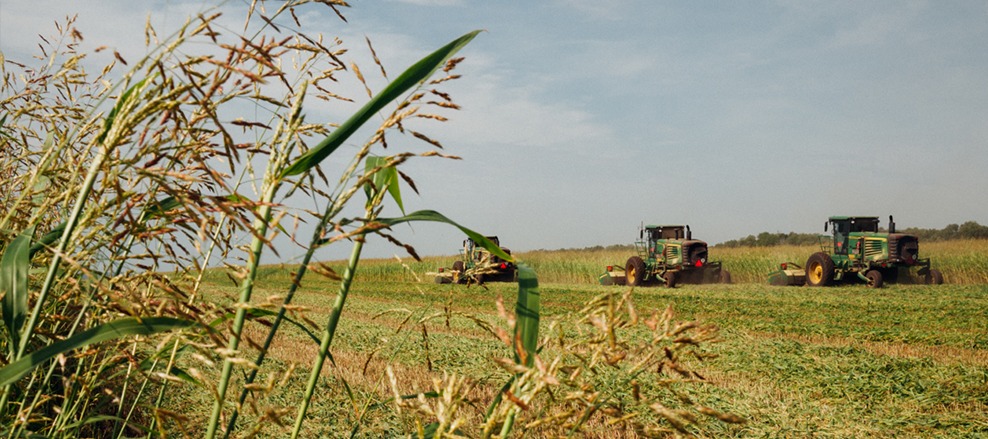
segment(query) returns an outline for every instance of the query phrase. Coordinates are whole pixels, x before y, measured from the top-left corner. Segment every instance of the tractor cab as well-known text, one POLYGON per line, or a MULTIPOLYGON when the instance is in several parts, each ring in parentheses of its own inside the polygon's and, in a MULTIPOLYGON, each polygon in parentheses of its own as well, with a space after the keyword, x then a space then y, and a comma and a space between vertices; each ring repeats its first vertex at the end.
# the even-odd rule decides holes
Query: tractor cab
POLYGON ((647 251, 640 251, 642 257, 652 261, 657 261, 669 265, 686 265, 700 268, 707 263, 707 245, 704 241, 692 239, 692 233, 688 225, 650 225, 642 229, 641 238, 647 251))
POLYGON ((650 225, 643 229, 643 233, 647 233, 648 237, 648 241, 653 242, 660 239, 675 240, 691 239, 691 233, 688 226, 676 225, 650 225))
POLYGON ((826 232, 828 225, 832 225, 834 238, 833 242, 834 246, 834 254, 841 255, 847 255, 850 247, 849 242, 852 233, 859 233, 866 232, 877 233, 879 230, 879 219, 876 217, 854 217, 836 216, 830 218, 824 229, 826 232))
MULTIPOLYGON (((475 264, 481 264, 489 262, 493 262, 497 263, 502 262, 500 258, 490 253, 481 247, 480 248, 473 239, 468 238, 463 241, 464 255, 474 263, 467 266, 472 266, 475 264)), ((500 247, 498 236, 487 236, 485 237, 496 245, 500 247)))

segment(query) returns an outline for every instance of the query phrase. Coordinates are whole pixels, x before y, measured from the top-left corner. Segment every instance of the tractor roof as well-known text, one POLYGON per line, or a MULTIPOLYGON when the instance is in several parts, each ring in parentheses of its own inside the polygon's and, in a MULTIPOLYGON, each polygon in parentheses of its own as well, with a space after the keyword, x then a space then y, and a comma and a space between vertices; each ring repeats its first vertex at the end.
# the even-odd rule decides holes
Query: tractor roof
POLYGON ((676 228, 683 229, 686 227, 683 225, 648 225, 644 228, 649 229, 672 229, 676 228))
POLYGON ((868 216, 832 216, 828 219, 831 221, 857 220, 878 220, 878 217, 868 216))
POLYGON ((841 223, 848 224, 850 232, 879 232, 879 221, 878 217, 854 217, 838 216, 836 217, 831 217, 829 221, 836 223, 840 222, 841 223))

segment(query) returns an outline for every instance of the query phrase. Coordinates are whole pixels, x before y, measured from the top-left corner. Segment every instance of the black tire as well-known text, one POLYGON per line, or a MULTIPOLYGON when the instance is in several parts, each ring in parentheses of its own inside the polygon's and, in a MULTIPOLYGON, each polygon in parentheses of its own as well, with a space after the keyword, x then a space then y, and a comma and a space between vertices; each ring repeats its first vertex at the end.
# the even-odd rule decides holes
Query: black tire
POLYGON ((939 270, 935 269, 930 269, 928 274, 925 277, 925 283, 929 285, 939 285, 943 284, 943 275, 939 270))
POLYGON ((675 288, 677 281, 678 276, 676 272, 667 272, 664 276, 665 286, 668 288, 675 288))
POLYGON ((865 273, 865 275, 868 279, 868 287, 873 288, 881 288, 883 285, 883 277, 882 273, 878 270, 870 270, 865 273))
POLYGON ((625 270, 626 278, 626 284, 629 286, 639 286, 643 284, 646 269, 644 261, 639 256, 634 256, 629 258, 626 264, 625 270))
POLYGON ((452 274, 451 283, 465 283, 466 279, 464 275, 464 265, 463 261, 455 261, 452 266, 452 274))
POLYGON ((723 284, 731 284, 732 280, 730 272, 722 269, 720 272, 719 277, 719 282, 723 284))
POLYGON ((830 286, 833 282, 835 268, 833 261, 828 254, 822 252, 818 252, 811 255, 808 259, 806 265, 806 285, 811 286, 830 286))

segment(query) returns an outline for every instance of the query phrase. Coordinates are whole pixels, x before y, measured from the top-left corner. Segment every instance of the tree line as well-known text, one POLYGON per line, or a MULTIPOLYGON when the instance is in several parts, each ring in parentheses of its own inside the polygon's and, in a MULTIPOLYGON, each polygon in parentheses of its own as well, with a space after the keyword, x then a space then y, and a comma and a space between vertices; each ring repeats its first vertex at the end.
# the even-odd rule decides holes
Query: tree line
MULTIPOLYGON (((942 229, 908 228, 897 228, 896 232, 916 235, 922 241, 942 241, 964 239, 988 239, 988 226, 982 225, 974 221, 968 221, 962 224, 950 224, 942 229)), ((726 247, 762 247, 784 245, 810 245, 818 243, 821 234, 792 232, 786 233, 775 233, 763 232, 756 235, 749 235, 744 238, 726 241, 716 245, 726 247)), ((880 231, 888 231, 881 227, 880 231)))

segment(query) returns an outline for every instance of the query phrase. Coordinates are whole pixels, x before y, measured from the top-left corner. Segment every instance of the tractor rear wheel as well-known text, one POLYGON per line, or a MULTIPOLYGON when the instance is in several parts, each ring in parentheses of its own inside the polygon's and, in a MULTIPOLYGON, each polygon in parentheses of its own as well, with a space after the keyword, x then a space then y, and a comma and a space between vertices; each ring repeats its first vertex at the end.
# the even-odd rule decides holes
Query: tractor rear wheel
POLYGON ((678 277, 676 272, 667 272, 664 276, 665 286, 668 288, 675 288, 677 281, 677 277, 678 277))
POLYGON ((875 288, 881 288, 883 285, 883 277, 882 273, 878 270, 870 270, 865 273, 865 275, 868 279, 868 287, 875 288))
POLYGON ((625 270, 626 274, 626 284, 629 286, 639 286, 643 283, 646 269, 644 261, 639 256, 634 256, 629 258, 626 264, 625 270))
POLYGON ((943 284, 943 275, 939 270, 935 269, 930 269, 928 274, 925 277, 925 283, 929 285, 939 285, 943 284))
POLYGON ((722 269, 720 272, 719 279, 720 283, 725 284, 731 284, 732 280, 730 272, 722 269))
POLYGON ((828 254, 822 252, 818 252, 811 255, 808 259, 806 265, 806 284, 809 286, 827 286, 831 284, 833 280, 835 268, 833 261, 828 254))

